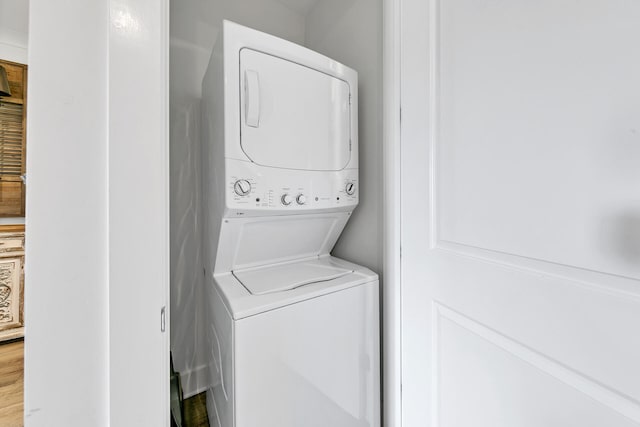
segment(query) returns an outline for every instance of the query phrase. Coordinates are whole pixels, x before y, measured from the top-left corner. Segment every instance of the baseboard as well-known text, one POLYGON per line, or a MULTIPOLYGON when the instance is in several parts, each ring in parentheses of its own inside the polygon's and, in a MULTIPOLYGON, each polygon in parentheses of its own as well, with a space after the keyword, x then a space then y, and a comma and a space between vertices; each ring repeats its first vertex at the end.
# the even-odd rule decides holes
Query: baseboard
POLYGON ((201 365, 193 368, 193 369, 180 372, 181 382, 183 391, 183 395, 185 399, 196 395, 207 390, 210 385, 208 384, 209 378, 207 365, 201 365))
POLYGON ((207 393, 206 398, 207 411, 210 423, 210 427, 221 427, 219 417, 215 403, 212 393, 207 393), (211 420, 217 421, 215 425, 213 425, 211 420))

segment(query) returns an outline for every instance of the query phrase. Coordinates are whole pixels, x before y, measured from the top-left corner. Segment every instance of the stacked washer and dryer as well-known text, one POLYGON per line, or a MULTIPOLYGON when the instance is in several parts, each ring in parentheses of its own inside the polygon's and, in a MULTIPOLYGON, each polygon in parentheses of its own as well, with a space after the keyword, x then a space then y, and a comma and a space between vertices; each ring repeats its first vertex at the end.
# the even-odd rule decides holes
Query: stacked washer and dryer
POLYGON ((380 426, 380 388, 378 276, 370 270, 329 255, 358 202, 357 72, 312 50, 225 20, 203 82, 203 112, 206 287, 208 320, 206 342, 210 358, 211 386, 206 395, 211 426, 228 427, 374 427, 380 426))

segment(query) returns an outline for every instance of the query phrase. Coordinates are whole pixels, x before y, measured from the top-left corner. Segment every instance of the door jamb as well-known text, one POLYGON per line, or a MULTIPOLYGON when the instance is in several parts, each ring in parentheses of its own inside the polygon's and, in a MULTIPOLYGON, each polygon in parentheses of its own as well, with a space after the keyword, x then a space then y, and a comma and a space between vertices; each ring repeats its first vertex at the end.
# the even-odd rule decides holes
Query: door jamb
POLYGON ((383 164, 383 280, 382 307, 383 411, 383 426, 388 427, 402 427, 401 376, 402 370, 401 343, 401 226, 400 222, 401 214, 400 146, 401 138, 401 42, 401 9, 400 0, 383 0, 383 164))

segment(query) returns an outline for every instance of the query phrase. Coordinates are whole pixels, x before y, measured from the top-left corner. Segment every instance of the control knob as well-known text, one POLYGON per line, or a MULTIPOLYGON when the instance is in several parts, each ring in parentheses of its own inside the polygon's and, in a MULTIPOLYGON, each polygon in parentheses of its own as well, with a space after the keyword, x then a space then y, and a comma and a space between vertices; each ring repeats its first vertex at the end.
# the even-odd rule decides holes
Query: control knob
POLYGON ((286 193, 282 195, 281 200, 282 204, 286 206, 290 205, 291 204, 293 200, 291 196, 288 194, 286 193))
POLYGON ((306 202, 306 196, 303 194, 299 194, 296 199, 296 202, 300 205, 304 205, 306 202))
POLYGON ((242 180, 237 180, 234 184, 234 190, 237 195, 241 196, 245 196, 249 194, 251 190, 251 185, 249 181, 245 179, 240 179, 242 180))
POLYGON ((351 182, 348 182, 346 185, 345 190, 347 194, 351 196, 352 195, 355 193, 355 183, 351 182))

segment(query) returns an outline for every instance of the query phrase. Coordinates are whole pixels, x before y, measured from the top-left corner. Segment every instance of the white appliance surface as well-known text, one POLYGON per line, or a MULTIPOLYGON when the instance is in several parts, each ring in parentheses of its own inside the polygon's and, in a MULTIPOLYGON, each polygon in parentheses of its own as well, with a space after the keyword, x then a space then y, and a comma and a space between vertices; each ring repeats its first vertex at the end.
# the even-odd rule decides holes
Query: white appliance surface
POLYGON ((380 427, 379 382, 379 295, 377 275, 366 269, 336 258, 316 260, 318 265, 334 265, 354 272, 332 280, 314 283, 290 290, 252 296, 232 274, 216 275, 207 288, 209 309, 213 319, 209 341, 213 392, 207 395, 211 426, 260 427, 380 427))
POLYGON ((214 48, 208 70, 203 81, 203 136, 211 146, 210 151, 205 150, 205 163, 210 169, 218 193, 209 190, 209 197, 225 196, 216 207, 223 210, 224 217, 300 214, 333 211, 351 211, 357 206, 359 193, 358 170, 358 96, 357 73, 348 67, 309 49, 264 33, 225 20, 222 40, 214 48))
POLYGON ((261 166, 253 162, 225 159, 226 176, 226 203, 228 207, 228 216, 262 216, 268 213, 282 215, 321 212, 325 212, 329 209, 336 211, 351 211, 357 206, 359 194, 358 169, 346 169, 338 171, 295 170, 261 166), (248 190, 247 194, 238 194, 235 190, 236 183, 246 181, 248 190), (290 198, 289 204, 283 203, 286 196, 290 198), (301 201, 297 198, 301 196, 305 198, 301 201), (349 186, 351 192, 346 192, 349 186))
POLYGON ((348 219, 350 214, 345 212, 303 215, 250 217, 224 219, 221 229, 218 243, 219 249, 215 267, 214 274, 240 270, 260 266, 316 257, 328 253, 334 245, 348 219))
POLYGON ((345 276, 353 272, 354 270, 341 267, 332 261, 331 257, 323 257, 308 260, 279 264, 271 265, 243 270, 233 271, 233 274, 252 295, 259 295, 290 290, 313 283, 324 282, 345 276))
MULTIPOLYGON (((208 281, 220 289, 225 308, 230 314, 236 320, 272 310, 284 306, 363 284, 378 280, 377 274, 361 266, 327 255, 312 259, 308 259, 289 264, 300 270, 296 275, 296 279, 307 282, 308 284, 283 291, 252 294, 232 272, 223 273, 212 275, 208 281), (318 280, 318 272, 323 266, 334 268, 336 272, 341 271, 351 272, 329 280, 318 280), (304 268, 299 266, 304 264, 315 265, 315 268, 304 268), (312 274, 305 277, 299 273, 305 271, 312 274)), ((258 289, 267 290, 267 285, 259 285, 254 282, 257 276, 250 276, 249 283, 258 289)), ((268 285, 275 288, 281 287, 281 283, 274 281, 267 281, 268 285)))
POLYGON ((206 337, 210 360, 211 386, 206 398, 212 427, 380 427, 378 276, 370 270, 329 255, 358 201, 357 73, 346 66, 301 46, 225 21, 221 42, 216 44, 203 84, 203 123, 206 215, 205 270, 209 323, 206 337))
POLYGON ((348 165, 351 155, 350 126, 350 88, 346 81, 322 72, 276 56, 245 48, 240 51, 241 90, 241 138, 241 145, 246 155, 256 164, 273 167, 309 170, 342 170, 348 165))
POLYGON ((304 301, 235 322, 234 349, 234 370, 236 411, 235 426, 240 427, 374 427, 380 426, 379 387, 378 283, 375 281, 304 301))

